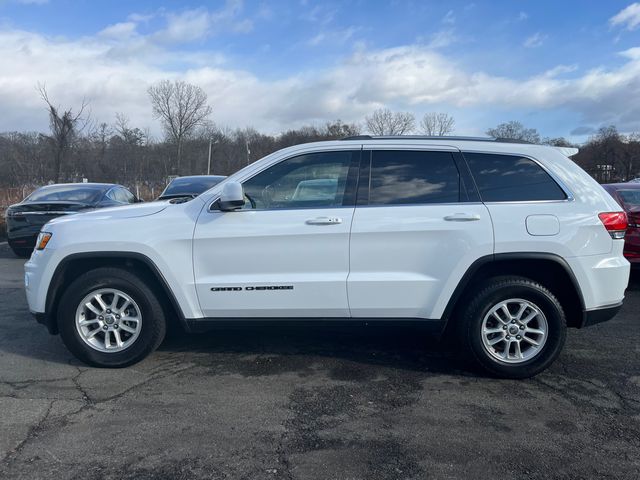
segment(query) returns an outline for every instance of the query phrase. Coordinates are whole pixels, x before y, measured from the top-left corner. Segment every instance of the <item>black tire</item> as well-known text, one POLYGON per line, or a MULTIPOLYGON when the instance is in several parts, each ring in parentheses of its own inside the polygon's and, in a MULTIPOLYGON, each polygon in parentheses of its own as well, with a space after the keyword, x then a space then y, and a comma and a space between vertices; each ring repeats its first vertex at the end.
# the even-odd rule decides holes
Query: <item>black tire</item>
POLYGON ((68 286, 61 297, 57 312, 57 320, 59 331, 63 341, 69 350, 80 360, 92 366, 116 368, 129 366, 142 360, 156 349, 165 337, 166 327, 165 313, 153 289, 132 272, 118 268, 97 268, 81 275, 68 286), (130 296, 139 306, 142 316, 142 325, 138 338, 128 347, 118 352, 108 353, 96 350, 85 343, 76 329, 75 320, 76 311, 83 298, 90 293, 101 288, 111 288, 119 290, 130 296))
POLYGON ((10 242, 9 245, 11 249, 16 256, 20 258, 28 258, 32 255, 33 248, 17 247, 13 246, 10 242))
MULTIPOLYGON (((476 285, 472 294, 467 297, 468 303, 462 314, 458 328, 460 339, 473 363, 487 373, 500 378, 520 379, 532 377, 549 367, 561 352, 566 338, 566 322, 563 310, 556 297, 542 285, 524 277, 509 276, 492 278, 476 285), (493 356, 484 345, 482 327, 484 318, 496 304, 508 299, 522 299, 535 305, 543 314, 546 319, 548 331, 545 343, 531 359, 518 363, 508 363, 493 356)), ((527 343, 526 348, 531 348, 527 343)))

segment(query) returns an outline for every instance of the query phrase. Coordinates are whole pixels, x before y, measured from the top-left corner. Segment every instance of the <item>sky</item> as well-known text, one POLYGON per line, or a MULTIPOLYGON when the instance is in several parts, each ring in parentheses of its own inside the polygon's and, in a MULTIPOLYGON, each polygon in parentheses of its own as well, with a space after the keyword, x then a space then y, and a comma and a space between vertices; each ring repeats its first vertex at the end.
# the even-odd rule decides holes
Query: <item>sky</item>
POLYGON ((153 116, 146 88, 163 79, 180 79, 204 88, 213 109, 212 120, 220 127, 240 128, 251 126, 266 133, 339 119, 346 122, 359 122, 380 107, 413 112, 419 120, 426 112, 447 112, 456 119, 455 135, 480 135, 501 122, 517 120, 549 137, 563 136, 580 143, 601 126, 615 124, 622 133, 640 132, 640 2, 608 0, 515 0, 473 1, 389 0, 297 1, 235 0, 201 2, 142 0, 0 0, 0 131, 47 131, 49 118, 36 86, 44 84, 52 101, 63 108, 78 108, 86 98, 92 121, 113 123, 117 112, 128 116, 131 127, 148 128, 153 136, 161 136, 160 124, 153 116))

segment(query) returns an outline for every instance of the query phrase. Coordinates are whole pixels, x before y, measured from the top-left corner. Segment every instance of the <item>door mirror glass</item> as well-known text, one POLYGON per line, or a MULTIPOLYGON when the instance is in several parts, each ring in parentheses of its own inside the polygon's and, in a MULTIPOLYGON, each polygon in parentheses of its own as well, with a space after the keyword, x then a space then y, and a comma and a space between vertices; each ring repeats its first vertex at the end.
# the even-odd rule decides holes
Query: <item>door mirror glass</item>
POLYGON ((245 204, 243 189, 242 185, 240 183, 231 181, 225 184, 219 201, 219 208, 223 211, 231 211, 239 209, 245 204))

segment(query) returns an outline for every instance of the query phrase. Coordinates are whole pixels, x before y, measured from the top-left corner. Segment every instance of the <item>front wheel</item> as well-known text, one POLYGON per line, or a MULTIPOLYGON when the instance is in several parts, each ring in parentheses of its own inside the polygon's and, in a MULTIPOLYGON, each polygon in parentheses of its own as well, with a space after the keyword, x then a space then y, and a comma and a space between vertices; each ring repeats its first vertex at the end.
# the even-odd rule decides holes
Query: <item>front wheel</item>
POLYGON ((527 378, 535 375, 546 369, 556 359, 563 347, 566 336, 566 323, 564 313, 560 304, 555 296, 541 284, 522 277, 502 277, 488 280, 481 284, 478 292, 472 296, 462 316, 459 330, 462 341, 474 362, 485 371, 493 375, 504 378, 527 378))
POLYGON ((140 361, 158 347, 164 337, 166 329, 164 311, 153 290, 134 274, 128 271, 116 268, 98 268, 82 275, 69 285, 59 303, 57 318, 59 330, 64 343, 75 356, 87 364, 100 367, 124 367, 140 361))

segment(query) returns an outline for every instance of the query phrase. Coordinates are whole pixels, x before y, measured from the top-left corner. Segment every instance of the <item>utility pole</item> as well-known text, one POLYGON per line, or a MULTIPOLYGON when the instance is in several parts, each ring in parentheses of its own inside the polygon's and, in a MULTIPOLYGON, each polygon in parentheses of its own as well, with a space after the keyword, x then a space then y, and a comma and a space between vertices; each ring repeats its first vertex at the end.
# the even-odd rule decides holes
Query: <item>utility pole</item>
POLYGON ((207 175, 210 175, 211 162, 212 146, 212 140, 210 137, 209 144, 208 156, 207 171, 207 175))
POLYGON ((249 143, 247 139, 246 141, 247 159, 247 165, 251 164, 250 163, 250 152, 249 143))
POLYGON ((211 163, 212 149, 212 145, 218 143, 218 142, 217 138, 215 141, 211 138, 210 137, 209 144, 208 156, 207 171, 207 175, 210 175, 211 169, 211 163))

